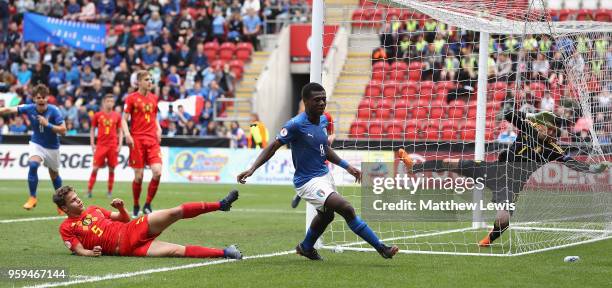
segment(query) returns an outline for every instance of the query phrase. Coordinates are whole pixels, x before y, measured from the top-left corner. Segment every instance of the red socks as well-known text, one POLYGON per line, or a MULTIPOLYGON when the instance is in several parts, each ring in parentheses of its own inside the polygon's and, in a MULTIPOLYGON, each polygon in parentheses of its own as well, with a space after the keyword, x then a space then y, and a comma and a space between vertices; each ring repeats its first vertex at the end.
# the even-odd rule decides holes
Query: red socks
POLYGON ((224 257, 224 250, 199 246, 186 246, 185 249, 185 257, 194 258, 215 258, 224 257))
POLYGON ((89 179, 88 186, 88 192, 91 192, 93 188, 96 181, 97 175, 97 170, 96 172, 92 171, 92 172, 89 179))
POLYGON ((183 212, 183 219, 192 218, 204 213, 210 212, 214 211, 219 210, 221 205, 220 202, 191 202, 189 203, 185 203, 181 205, 183 212))
POLYGON ((146 204, 150 204, 154 198, 158 189, 160 179, 152 179, 150 183, 149 184, 147 193, 146 204))
POLYGON ((132 188, 134 204, 135 206, 139 206, 139 200, 142 188, 142 182, 137 182, 133 181, 132 184, 132 188))
POLYGON ((111 193, 113 189, 114 181, 114 172, 109 172, 108 183, 108 192, 111 193))

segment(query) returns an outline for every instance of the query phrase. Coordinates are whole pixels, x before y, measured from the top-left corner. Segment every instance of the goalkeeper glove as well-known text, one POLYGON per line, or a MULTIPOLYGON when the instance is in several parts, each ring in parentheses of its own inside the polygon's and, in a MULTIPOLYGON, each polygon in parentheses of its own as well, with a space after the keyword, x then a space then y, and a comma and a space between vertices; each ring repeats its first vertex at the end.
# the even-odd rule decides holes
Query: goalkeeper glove
POLYGON ((611 163, 609 162, 604 162, 596 164, 591 164, 589 167, 589 171, 592 173, 600 173, 605 171, 611 163))

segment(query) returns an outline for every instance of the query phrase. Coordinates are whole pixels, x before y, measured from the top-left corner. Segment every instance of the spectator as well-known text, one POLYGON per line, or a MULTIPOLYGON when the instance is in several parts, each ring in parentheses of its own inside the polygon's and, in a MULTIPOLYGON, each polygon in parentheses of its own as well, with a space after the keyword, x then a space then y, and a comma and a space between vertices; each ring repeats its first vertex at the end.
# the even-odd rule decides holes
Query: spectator
POLYGON ((513 143, 516 139, 517 135, 514 130, 513 126, 508 124, 503 132, 498 135, 497 142, 504 144, 509 144, 513 143))
POLYGON ((171 44, 170 43, 166 43, 164 44, 163 45, 163 50, 160 56, 159 55, 159 60, 162 64, 162 68, 165 70, 169 69, 174 66, 176 70, 176 65, 178 65, 178 59, 177 55, 174 51, 171 44))
POLYGON ((69 136, 73 136, 78 134, 78 132, 76 128, 75 130, 74 123, 70 121, 67 121, 66 124, 66 128, 67 130, 66 135, 69 136))
POLYGON ((233 148, 243 148, 247 147, 247 138, 244 131, 239 125, 238 121, 233 121, 231 124, 230 128, 231 136, 231 140, 230 147, 233 148))
POLYGON ((170 121, 168 124, 168 129, 166 135, 170 137, 175 137, 173 136, 179 135, 179 133, 177 129, 176 124, 175 122, 170 121))
POLYGON ((73 106, 72 101, 71 99, 66 99, 64 103, 64 105, 60 106, 59 109, 63 118, 68 121, 65 122, 70 122, 74 125, 78 123, 78 112, 77 108, 73 106))
POLYGON ((83 119, 80 124, 80 129, 78 129, 78 133, 81 134, 85 134, 90 132, 90 124, 88 120, 87 119, 83 119))
POLYGON ((259 14, 260 9, 261 9, 259 0, 245 0, 242 5, 241 10, 241 12, 242 16, 246 17, 246 16, 251 14, 249 10, 252 10, 254 14, 259 14))
POLYGON ((154 47, 152 43, 149 43, 146 47, 146 49, 141 50, 141 59, 145 69, 155 64, 160 56, 160 54, 157 47, 154 47))
POLYGON ((78 4, 77 0, 69 0, 68 6, 66 8, 68 16, 67 14, 65 17, 67 19, 71 19, 77 17, 78 17, 78 15, 81 11, 81 6, 78 4))
POLYGON ((248 141, 248 148, 266 148, 269 137, 268 139, 268 130, 264 124, 264 123, 259 120, 258 114, 254 113, 251 116, 250 132, 247 137, 248 141))
POLYGON ((220 43, 224 42, 226 37, 225 35, 226 25, 226 21, 222 14, 221 9, 217 8, 214 11, 212 23, 212 38, 218 42, 220 43))
POLYGON ((35 2, 32 0, 20 0, 15 2, 15 7, 18 14, 22 14, 27 12, 30 11, 34 11, 35 9, 35 2))
POLYGON ((531 78, 536 81, 540 81, 543 80, 548 79, 548 74, 550 66, 548 61, 542 53, 538 53, 537 56, 536 60, 533 62, 532 67, 532 76, 531 78))
POLYGON ((204 45, 200 43, 201 44, 197 44, 197 47, 195 52, 189 57, 190 59, 190 63, 194 64, 197 70, 201 70, 206 68, 209 66, 208 59, 208 58, 204 52, 204 45))
POLYGON ((192 119, 189 119, 186 124, 183 130, 183 135, 188 136, 196 136, 200 135, 200 132, 195 123, 192 119))
POLYGON ((206 126, 206 129, 200 133, 200 135, 205 136, 217 136, 216 133, 216 122, 214 121, 209 121, 206 126))
POLYGON ((0 117, 0 144, 2 141, 2 135, 8 135, 9 133, 9 124, 8 126, 5 122, 5 119, 2 117, 0 117))
POLYGON ((115 12, 115 1, 113 0, 98 0, 97 8, 99 21, 100 20, 102 20, 106 21, 110 20, 115 12))
MULTIPOLYGON (((207 98, 210 102, 215 103, 218 98, 220 98, 224 97, 225 90, 224 92, 219 86, 219 85, 215 80, 211 81, 210 86, 206 94, 206 100, 207 98)), ((219 104, 217 112, 220 112, 220 106, 219 104)))
MULTIPOLYGON (((37 62, 34 66, 34 70, 32 74, 31 80, 30 84, 35 85, 41 84, 48 85, 48 73, 43 68, 43 64, 37 62)), ((45 64, 45 68, 47 67, 45 64)))
POLYGON ((447 51, 447 55, 444 60, 444 66, 442 67, 441 76, 440 75, 442 81, 443 80, 454 81, 457 74, 460 68, 460 63, 459 61, 452 50, 447 51))
POLYGON ((193 89, 187 90, 187 94, 189 97, 194 96, 199 96, 206 97, 208 92, 203 86, 202 88, 202 84, 200 81, 196 81, 193 89))
POLYGON ((239 12, 233 12, 229 20, 228 25, 228 41, 239 42, 241 41, 242 37, 243 25, 242 18, 239 12))
POLYGON ((41 59, 39 50, 38 50, 34 44, 35 43, 27 43, 26 48, 21 56, 27 65, 31 68, 35 65, 40 62, 41 59))
MULTIPOLYGON (((7 41, 9 28, 10 16, 10 9, 8 1, 2 0, 0 2, 0 43, 5 43, 3 42, 7 41)), ((0 47, 0 53, 4 48, 5 47, 0 47)), ((1 62, 0 64, 3 68, 6 65, 1 65, 1 62)))
POLYGON ((32 77, 32 72, 30 71, 25 63, 22 63, 19 71, 16 76, 17 78, 18 84, 17 88, 24 87, 28 86, 30 84, 32 77))
POLYGON ((208 123, 212 121, 213 117, 213 109, 212 104, 210 101, 206 100, 205 101, 204 107, 201 113, 199 118, 200 128, 201 132, 205 132, 206 128, 207 126, 208 128, 208 123))
POLYGON ((215 72, 215 80, 219 85, 222 90, 229 94, 233 95, 234 89, 235 78, 234 74, 230 70, 230 68, 229 63, 224 63, 223 68, 224 69, 216 69, 215 72))
POLYGON ((15 117, 12 123, 12 124, 9 125, 9 133, 12 134, 25 134, 27 131, 27 127, 22 117, 18 116, 16 117, 15 117))
POLYGON ((498 60, 496 64, 496 73, 498 81, 502 81, 505 82, 509 81, 512 72, 512 68, 513 64, 509 56, 505 53, 500 53, 502 54, 499 54, 498 60))
POLYGON ((555 107, 555 101, 553 97, 552 97, 549 92, 545 93, 543 98, 541 99, 540 108, 541 111, 548 111, 553 112, 555 107))
POLYGON ((104 65, 103 67, 100 75, 100 79, 103 91, 107 92, 111 91, 114 85, 115 81, 115 73, 108 65, 104 65))
MULTIPOLYGON (((176 113, 177 117, 177 123, 180 131, 183 132, 186 126, 187 122, 191 119, 192 119, 192 116, 183 109, 185 108, 181 105, 178 105, 178 112, 176 113)), ((185 133, 180 133, 184 135, 185 133)))
MULTIPOLYGON (((249 9, 246 16, 243 17, 243 35, 245 40, 252 43, 256 51, 260 51, 258 36, 261 31, 262 24, 261 20, 254 9, 249 9)), ((260 3, 258 1, 252 0, 246 0, 248 1, 260 3)))
POLYGON ((146 23, 145 30, 145 34, 153 38, 157 38, 160 34, 162 31, 163 24, 164 24, 160 16, 159 12, 153 12, 150 17, 146 23))

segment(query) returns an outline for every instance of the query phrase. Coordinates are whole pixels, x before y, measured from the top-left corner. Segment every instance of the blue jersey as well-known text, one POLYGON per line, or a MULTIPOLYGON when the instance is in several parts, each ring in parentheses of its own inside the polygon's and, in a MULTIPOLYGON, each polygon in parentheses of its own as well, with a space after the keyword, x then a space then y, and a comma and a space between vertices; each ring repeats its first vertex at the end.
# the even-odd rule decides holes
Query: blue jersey
POLYGON ((53 125, 61 125, 64 121, 58 108, 53 105, 47 105, 47 110, 40 114, 36 109, 36 104, 27 104, 18 106, 18 115, 26 114, 29 119, 33 133, 30 141, 48 149, 59 149, 59 136, 48 127, 41 126, 37 118, 38 114, 44 117, 53 125))
POLYGON ((328 124, 327 118, 322 114, 320 118, 319 124, 314 124, 309 121, 306 113, 301 113, 290 120, 285 124, 276 138, 283 144, 289 144, 292 152, 292 159, 295 170, 293 182, 295 186, 299 188, 313 178, 322 176, 328 173, 330 169, 324 164, 327 159, 326 151, 328 144, 327 133, 326 129, 328 124))

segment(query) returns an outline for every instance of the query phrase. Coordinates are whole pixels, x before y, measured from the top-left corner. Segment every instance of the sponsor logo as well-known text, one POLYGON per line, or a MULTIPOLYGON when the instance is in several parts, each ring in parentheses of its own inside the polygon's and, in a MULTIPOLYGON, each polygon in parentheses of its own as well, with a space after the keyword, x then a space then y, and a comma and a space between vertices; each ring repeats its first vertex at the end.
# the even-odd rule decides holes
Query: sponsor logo
POLYGON ((286 128, 282 128, 280 132, 280 135, 283 137, 287 136, 288 132, 286 128))
POLYGON ((321 198, 323 198, 325 196, 325 192, 322 190, 318 190, 316 193, 317 196, 321 198))
POLYGON ((228 157, 225 155, 213 155, 200 151, 182 151, 176 155, 172 162, 171 170, 191 182, 216 182, 220 181, 220 175, 221 171, 228 161, 228 157))

